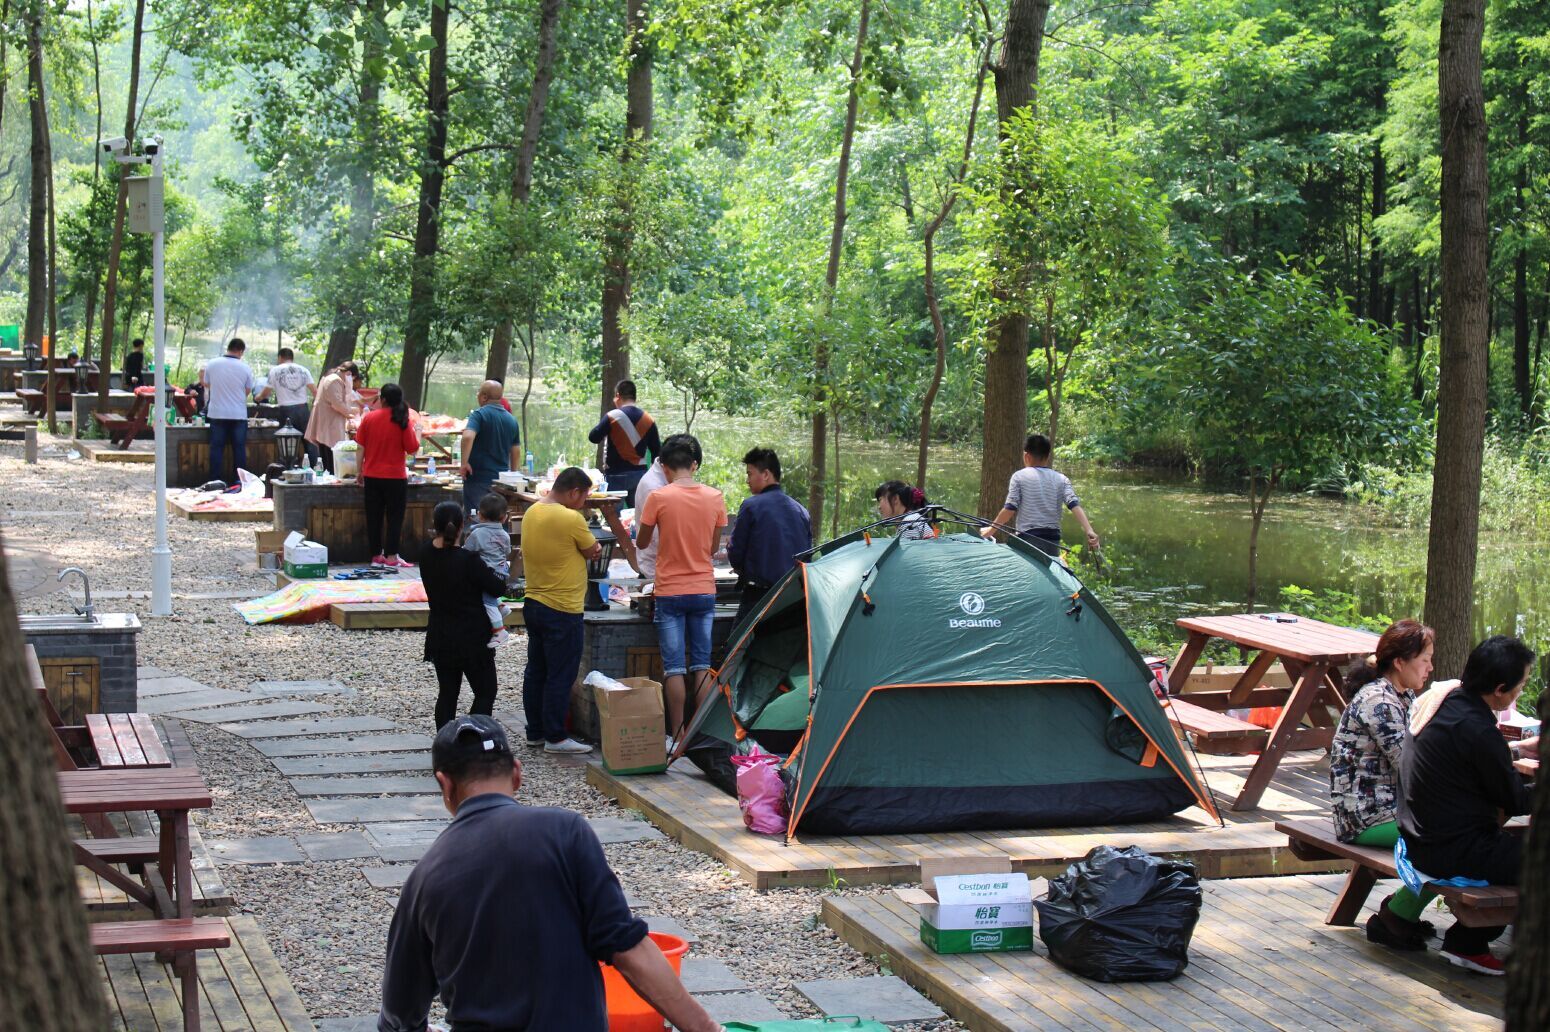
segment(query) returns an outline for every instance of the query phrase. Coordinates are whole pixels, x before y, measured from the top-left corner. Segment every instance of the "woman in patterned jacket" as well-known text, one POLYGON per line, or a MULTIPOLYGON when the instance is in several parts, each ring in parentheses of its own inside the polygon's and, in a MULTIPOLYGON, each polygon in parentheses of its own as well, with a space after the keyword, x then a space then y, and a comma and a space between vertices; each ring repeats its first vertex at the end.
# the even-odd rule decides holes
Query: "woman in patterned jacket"
MULTIPOLYGON (((1432 674, 1434 630, 1414 620, 1403 619, 1390 626, 1379 639, 1376 653, 1351 671, 1346 680, 1347 705, 1331 746, 1330 782, 1335 833, 1341 841, 1390 849, 1396 844, 1400 757, 1413 704, 1432 674)), ((1389 897, 1367 923, 1368 940, 1400 949, 1424 949, 1427 928, 1418 920, 1427 901, 1404 887, 1389 897)))

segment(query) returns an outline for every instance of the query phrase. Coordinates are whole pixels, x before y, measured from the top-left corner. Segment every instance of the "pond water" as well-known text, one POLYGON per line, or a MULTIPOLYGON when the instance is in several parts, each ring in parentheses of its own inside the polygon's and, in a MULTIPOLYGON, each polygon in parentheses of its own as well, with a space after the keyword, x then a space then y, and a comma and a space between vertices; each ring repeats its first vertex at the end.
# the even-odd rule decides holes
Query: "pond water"
MULTIPOLYGON (((1241 611, 1246 603, 1249 514, 1246 497, 1169 472, 1063 465, 1104 543, 1104 568, 1078 565, 1077 571, 1142 647, 1161 648, 1178 637, 1172 620, 1189 613, 1241 611)), ((1424 594, 1426 530, 1383 525, 1369 508, 1311 495, 1283 495, 1272 499, 1260 537, 1259 602, 1278 609, 1283 588, 1294 585, 1317 592, 1334 590, 1351 594, 1363 616, 1420 616, 1424 594)), ((1550 640, 1550 547, 1531 536, 1482 534, 1475 603, 1477 637, 1499 632, 1523 635, 1541 653, 1550 640)), ((704 479, 727 491, 733 507, 745 493, 739 457, 754 444, 774 447, 784 459, 786 490, 806 502, 806 427, 701 414, 692 426, 708 457, 704 479)), ((845 438, 840 473, 840 531, 848 530, 872 518, 872 490, 886 478, 913 479, 916 452, 911 442, 856 442, 845 438)), ((528 413, 529 445, 540 468, 559 460, 592 466, 594 453, 585 433, 597 419, 590 408, 555 406, 536 393, 528 413)), ((979 453, 972 447, 935 445, 931 454, 927 490, 932 500, 969 513, 978 495, 979 453)), ((477 388, 477 372, 439 372, 428 393, 426 411, 465 415, 477 388)), ((681 413, 647 399, 665 435, 684 426, 681 413)), ((1065 529, 1068 545, 1080 541, 1079 528, 1068 518, 1065 529)), ((521 383, 514 383, 513 406, 520 399, 521 383)))

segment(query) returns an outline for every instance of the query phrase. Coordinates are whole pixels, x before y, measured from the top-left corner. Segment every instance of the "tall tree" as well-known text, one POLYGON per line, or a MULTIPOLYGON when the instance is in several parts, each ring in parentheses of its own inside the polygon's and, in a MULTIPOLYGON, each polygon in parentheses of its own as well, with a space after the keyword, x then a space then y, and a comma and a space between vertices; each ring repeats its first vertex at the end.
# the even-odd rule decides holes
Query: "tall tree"
POLYGON ((419 408, 422 403, 436 293, 436 260, 439 244, 442 196, 446 176, 449 100, 447 65, 449 0, 431 0, 430 25, 432 44, 428 60, 426 149, 421 163, 414 250, 400 381, 409 406, 419 408))
POLYGON ((948 341, 935 282, 935 237, 949 216, 959 197, 959 191, 968 170, 985 80, 989 70, 989 57, 992 40, 988 38, 980 50, 981 56, 965 134, 961 160, 950 181, 937 212, 924 229, 922 242, 924 259, 923 287, 932 328, 935 360, 931 379, 922 402, 915 483, 923 493, 926 489, 928 451, 931 433, 933 408, 945 374, 948 341))
MULTIPOLYGON (((42 124, 42 136, 44 148, 43 165, 46 174, 47 282, 45 303, 48 333, 53 355, 61 350, 58 332, 57 305, 57 248, 52 144, 42 71, 43 52, 40 16, 32 58, 37 67, 38 102, 42 124)), ((58 433, 57 414, 57 376, 55 364, 51 359, 47 367, 45 409, 49 433, 58 433)), ((38 0, 40 9, 44 0, 38 0)))
MULTIPOLYGON (((119 178, 112 233, 110 240, 103 297, 98 409, 107 411, 111 369, 114 365, 115 325, 118 279, 127 207, 127 183, 124 176, 125 166, 114 166, 119 178)), ((127 93, 124 137, 133 143, 136 122, 145 8, 145 0, 136 0, 132 29, 129 79, 127 93)), ((162 375, 162 370, 154 370, 156 376, 162 375)))
MULTIPOLYGON (((378 156, 382 150, 381 131, 381 95, 384 67, 384 41, 387 37, 386 0, 367 0, 362 9, 361 53, 356 91, 355 116, 352 128, 355 152, 347 172, 350 184, 350 211, 348 225, 348 253, 359 270, 370 265, 371 246, 375 236, 375 179, 378 156)), ((350 297, 337 299, 324 364, 326 371, 354 357, 365 315, 365 302, 358 287, 346 287, 350 297)), ((345 281, 352 286, 360 283, 360 276, 351 276, 345 281)))
POLYGON ((0 547, 0 739, 7 743, 0 753, 0 868, 6 872, 0 899, 0 1028, 63 1032, 106 1027, 106 1009, 99 973, 89 942, 85 911, 77 887, 53 760, 47 746, 38 706, 24 663, 24 642, 19 628, 4 549, 0 547))
MULTIPOLYGON (((994 320, 987 333, 983 409, 982 458, 978 510, 985 515, 995 513, 1004 497, 1006 483, 1018 465, 1028 422, 1027 392, 1029 319, 1010 305, 994 320)), ((1039 61, 1050 0, 1011 0, 999 58, 991 67, 996 89, 999 138, 1007 140, 1011 115, 1024 108, 1035 114, 1039 61)), ((1016 189, 1009 181, 1007 190, 1016 189)))
POLYGON ((847 191, 850 159, 858 115, 859 95, 871 0, 861 0, 853 59, 850 65, 846 113, 836 178, 834 209, 822 301, 822 317, 814 343, 814 370, 811 427, 811 466, 808 507, 814 527, 821 526, 825 501, 826 464, 829 408, 831 403, 829 377, 829 318, 832 313, 837 284, 847 216, 847 191))
POLYGON ((1535 791, 1534 810, 1523 853, 1522 868, 1526 875, 1522 880, 1520 903, 1514 928, 1512 953, 1509 960, 1505 1006, 1505 1032, 1536 1032, 1550 1027, 1550 980, 1545 979, 1545 972, 1550 969, 1550 885, 1542 875, 1550 866, 1550 794, 1544 778, 1539 778, 1535 791))
MULTIPOLYGON (((601 338, 602 360, 601 410, 608 411, 615 383, 630 376, 629 337, 624 325, 630 305, 631 285, 630 262, 635 233, 635 214, 627 204, 617 209, 606 234, 601 302, 601 338)), ((625 138, 618 159, 626 165, 647 159, 646 147, 652 135, 654 113, 653 52, 648 35, 650 13, 646 0, 625 0, 626 58, 626 115, 625 138)))
POLYGON ((1438 88, 1441 137, 1441 245, 1440 356, 1436 442, 1425 601, 1425 619, 1436 631, 1435 664, 1442 670, 1461 670, 1471 644, 1484 438, 1488 395, 1489 315, 1487 203, 1489 192, 1482 68, 1482 46, 1485 0, 1444 0, 1439 41, 1438 88))
MULTIPOLYGON (((47 166, 48 134, 42 58, 42 40, 43 0, 30 0, 26 14, 28 95, 31 135, 27 249, 28 269, 24 341, 40 344, 45 333, 48 280, 46 239, 48 170, 47 166)), ((51 342, 51 347, 57 347, 57 342, 51 342)))
MULTIPOLYGON (((510 197, 513 205, 526 204, 531 194, 534 161, 557 54, 556 31, 564 0, 541 0, 537 50, 534 60, 534 73, 510 187, 510 197)), ((514 334, 514 319, 508 316, 501 321, 494 330, 486 367, 485 378, 504 382, 507 374, 511 345, 514 334)), ((512 255, 512 261, 522 261, 521 255, 512 255)), ((531 350, 525 345, 530 358, 531 350)))

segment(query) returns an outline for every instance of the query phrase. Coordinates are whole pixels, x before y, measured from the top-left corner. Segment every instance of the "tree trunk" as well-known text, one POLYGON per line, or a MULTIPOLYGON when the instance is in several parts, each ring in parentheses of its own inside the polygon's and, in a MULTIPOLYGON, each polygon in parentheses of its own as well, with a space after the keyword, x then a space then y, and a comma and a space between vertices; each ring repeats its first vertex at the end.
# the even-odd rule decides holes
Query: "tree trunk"
POLYGON ((1274 474, 1263 479, 1263 490, 1261 494, 1261 477, 1257 474, 1250 474, 1251 527, 1248 555, 1247 611, 1253 613, 1257 602, 1258 578, 1257 566, 1259 549, 1259 537, 1265 510, 1278 479, 1274 474))
POLYGON ((811 471, 809 487, 809 510, 813 526, 821 528, 825 501, 829 395, 828 376, 829 364, 828 318, 831 313, 837 284, 847 210, 847 188, 850 157, 858 114, 860 80, 870 11, 870 0, 861 0, 854 54, 851 62, 846 114, 836 179, 835 203, 822 304, 822 325, 814 343, 814 369, 811 428, 811 471))
MULTIPOLYGON (((628 204, 622 204, 615 215, 606 241, 601 304, 601 370, 600 411, 605 412, 612 407, 611 399, 616 382, 630 377, 629 339, 623 324, 630 305, 631 281, 630 259, 634 234, 634 216, 628 204)), ((620 151, 620 161, 627 168, 632 162, 645 157, 645 144, 651 139, 653 118, 653 53, 647 37, 649 14, 647 0, 625 0, 628 62, 626 88, 626 128, 624 144, 620 151)), ((603 445, 599 444, 598 451, 601 457, 603 445)))
MULTIPOLYGON (((103 116, 100 51, 95 31, 93 1, 87 0, 85 7, 88 31, 92 55, 93 89, 95 101, 95 133, 91 146, 94 162, 90 196, 94 197, 101 170, 102 149, 97 142, 102 138, 103 116)), ((92 326, 94 319, 95 298, 97 287, 97 271, 94 266, 88 271, 91 278, 86 287, 84 329, 81 345, 80 354, 82 362, 90 362, 93 354, 92 326)), ((103 365, 99 379, 108 377, 109 369, 103 365)), ((0 68, 4 68, 4 60, 0 57, 0 68)))
MULTIPOLYGON (((1018 468, 1028 421, 1027 394, 1029 320, 1024 313, 1005 312, 991 324, 987 337, 982 437, 983 451, 978 506, 979 513, 990 515, 999 510, 1010 475, 1018 468)), ((1050 0, 1011 0, 999 61, 992 66, 996 90, 999 137, 1006 139, 1006 124, 1014 111, 1025 108, 1035 110, 1039 59, 1050 0)))
MULTIPOLYGON (((119 177, 113 227, 110 243, 103 295, 101 347, 98 408, 107 411, 111 368, 113 368, 118 271, 127 209, 127 186, 123 173, 126 166, 118 166, 119 177)), ((145 9, 145 0, 136 0, 132 32, 131 54, 124 136, 132 143, 134 136, 145 9)))
POLYGON ((85 910, 80 899, 52 757, 24 661, 24 643, 18 625, 4 549, 0 547, 0 741, 7 743, 0 757, 0 864, 8 889, 0 893, 0 1013, 0 1028, 70 1032, 107 1027, 106 1010, 97 962, 89 943, 85 910))
POLYGON ((935 360, 932 378, 922 402, 916 483, 923 494, 926 490, 928 449, 931 435, 933 406, 944 377, 947 354, 946 330, 937 295, 934 274, 934 238, 954 206, 971 157, 976 125, 989 63, 989 43, 988 39, 982 53, 965 136, 962 160, 937 214, 926 227, 923 235, 924 265, 923 283, 928 310, 932 323, 935 360))
MULTIPOLYGON (((530 93, 510 189, 512 204, 525 204, 530 198, 533 166, 557 53, 556 30, 564 0, 542 0, 538 31, 538 49, 535 57, 534 78, 530 93)), ((485 379, 504 382, 508 371, 511 344, 514 333, 514 320, 510 316, 495 327, 485 373, 485 379)), ((522 255, 512 255, 512 261, 522 261, 522 255)))
POLYGON ((1441 360, 1438 389, 1437 435, 1425 599, 1425 621, 1436 630, 1435 665, 1443 671, 1461 670, 1472 641, 1472 617, 1488 381, 1488 182, 1481 51, 1485 0, 1444 0, 1439 47, 1439 107, 1441 126, 1441 360))
MULTIPOLYGON (((368 0, 364 10, 365 33, 362 38, 362 49, 354 124, 356 158, 349 171, 351 183, 351 204, 348 229, 349 254, 356 263, 368 263, 375 231, 375 169, 381 144, 380 111, 381 78, 374 69, 383 52, 380 35, 385 35, 385 0, 368 0), (384 26, 379 36, 376 26, 384 26)), ((323 366, 318 376, 355 356, 367 302, 351 286, 351 297, 337 301, 323 366)))
MULTIPOLYGON (((44 164, 47 177, 46 201, 47 207, 47 277, 46 303, 48 332, 52 351, 56 353, 61 350, 58 331, 57 310, 57 254, 55 192, 53 179, 52 147, 46 99, 43 93, 42 62, 42 48, 40 35, 36 55, 39 71, 38 81, 39 101, 43 120, 44 164)), ((46 382, 46 403, 47 423, 50 434, 57 434, 57 375, 54 362, 50 360, 46 382)), ((78 435, 81 428, 72 423, 72 433, 78 435)), ((83 382, 80 387, 84 392, 85 386, 83 382)))
POLYGON ((1522 868, 1526 875, 1521 881, 1520 899, 1508 969, 1505 1005, 1505 1032, 1536 1032, 1550 1027, 1550 982, 1544 975, 1550 968, 1550 886, 1542 875, 1550 866, 1550 791, 1541 777, 1536 786, 1531 825, 1524 844, 1522 868))
POLYGON ((1371 216, 1373 228, 1368 264, 1368 292, 1367 317, 1385 326, 1391 321, 1391 314, 1385 303, 1386 294, 1383 271, 1383 251, 1378 245, 1376 223, 1386 213, 1387 169, 1380 142, 1374 142, 1371 170, 1372 182, 1371 216))
MULTIPOLYGON (((1514 383, 1525 424, 1532 417, 1534 387, 1530 378, 1530 339, 1531 333, 1527 279, 1528 251, 1527 235, 1520 227, 1514 261, 1513 319, 1514 333, 1514 383)), ((1528 159, 1525 153, 1529 140, 1526 118, 1520 117, 1518 127, 1520 151, 1518 155, 1515 182, 1515 217, 1522 221, 1524 217, 1528 169, 1528 159)))
POLYGON ((1412 398, 1418 402, 1424 397, 1425 383, 1423 367, 1426 338, 1430 331, 1428 312, 1425 306, 1426 302, 1422 289, 1420 273, 1412 273, 1412 290, 1415 327, 1412 367, 1412 398))
POLYGON ((439 214, 446 171, 445 156, 448 128, 449 97, 447 76, 449 0, 431 0, 430 24, 433 47, 429 55, 427 102, 427 133, 426 152, 422 161, 410 294, 400 379, 406 402, 412 408, 421 409, 425 385, 430 329, 435 307, 435 267, 439 244, 439 214))
MULTIPOLYGON (((27 255, 28 264, 26 308, 23 341, 40 344, 45 334, 48 286, 46 240, 47 210, 47 125, 42 62, 41 22, 43 17, 42 0, 31 0, 27 14, 27 45, 28 104, 30 116, 31 133, 27 255)), ((50 342, 50 355, 58 343, 50 342)), ((50 356, 46 367, 53 368, 50 356)))

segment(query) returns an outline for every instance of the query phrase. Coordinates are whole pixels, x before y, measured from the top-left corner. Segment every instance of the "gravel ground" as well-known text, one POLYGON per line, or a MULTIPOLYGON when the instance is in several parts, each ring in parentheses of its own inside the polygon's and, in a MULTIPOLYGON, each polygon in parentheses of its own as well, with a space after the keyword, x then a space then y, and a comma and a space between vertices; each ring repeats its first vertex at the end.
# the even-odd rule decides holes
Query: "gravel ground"
MULTIPOLYGON (((357 695, 318 698, 338 715, 374 715, 397 721, 405 730, 430 732, 434 679, 420 657, 423 635, 404 631, 342 632, 330 625, 247 627, 225 600, 175 597, 173 618, 150 620, 148 599, 109 597, 116 592, 148 593, 152 495, 151 466, 100 464, 66 458, 64 442, 45 442, 39 465, 23 465, 19 441, 0 444, 0 532, 19 545, 54 540, 57 560, 86 569, 102 612, 134 611, 145 624, 139 643, 139 661, 219 688, 246 689, 255 681, 333 677, 355 687, 357 695)), ((691 955, 718 958, 792 1017, 817 1016, 794 988, 795 981, 877 975, 879 966, 843 943, 817 919, 824 890, 794 888, 758 894, 712 859, 668 840, 606 846, 610 861, 641 912, 674 917, 698 937, 691 955)), ((372 1013, 376 1010, 385 937, 398 894, 368 887, 357 860, 273 867, 222 866, 222 873, 242 911, 256 916, 305 1004, 315 1017, 372 1013)), ((316 825, 286 780, 247 742, 203 724, 184 723, 216 802, 212 810, 194 814, 205 839, 345 830, 345 825, 316 825)), ((175 517, 170 521, 174 596, 240 590, 256 596, 271 590, 272 577, 255 570, 253 523, 198 523, 175 517)), ((585 783, 581 770, 524 749, 523 802, 571 808, 589 816, 620 816, 621 808, 585 783)), ((497 656, 502 695, 496 709, 515 708, 525 649, 521 638, 497 656)), ((21 599, 22 612, 68 612, 67 596, 56 594, 21 599)), ((962 1027, 946 1021, 907 1027, 934 1032, 962 1027)), ((841 889, 845 894, 881 889, 841 889)))

